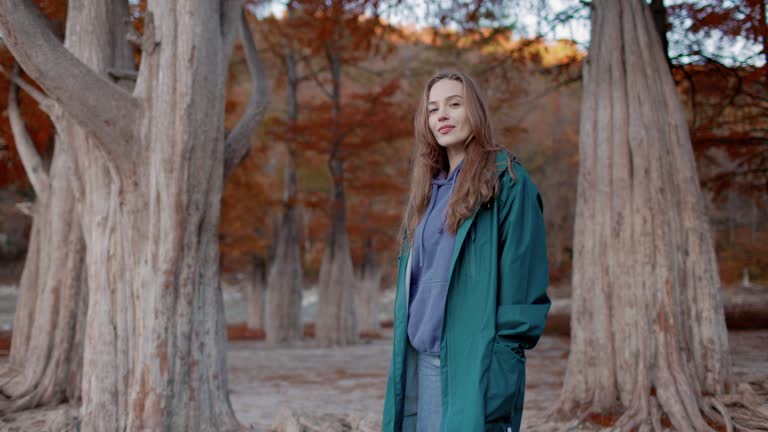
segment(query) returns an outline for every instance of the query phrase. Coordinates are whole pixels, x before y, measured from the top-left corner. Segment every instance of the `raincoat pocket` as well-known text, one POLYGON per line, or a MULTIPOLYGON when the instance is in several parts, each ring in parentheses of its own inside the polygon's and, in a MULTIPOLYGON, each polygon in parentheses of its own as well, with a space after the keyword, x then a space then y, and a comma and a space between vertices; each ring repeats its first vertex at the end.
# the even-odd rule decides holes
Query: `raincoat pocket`
POLYGON ((519 415, 522 410, 522 393, 524 384, 525 366, 525 359, 521 348, 514 349, 498 340, 494 342, 488 373, 488 383, 485 398, 485 423, 507 423, 519 415))

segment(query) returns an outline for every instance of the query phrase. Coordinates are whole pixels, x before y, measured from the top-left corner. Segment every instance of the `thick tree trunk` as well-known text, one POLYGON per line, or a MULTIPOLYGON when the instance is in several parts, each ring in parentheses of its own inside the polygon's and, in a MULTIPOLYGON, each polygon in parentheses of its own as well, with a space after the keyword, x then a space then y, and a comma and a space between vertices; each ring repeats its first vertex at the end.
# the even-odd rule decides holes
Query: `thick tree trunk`
POLYGON ((332 108, 332 140, 329 153, 328 165, 332 180, 332 187, 330 205, 330 231, 328 235, 326 249, 321 267, 318 284, 318 305, 316 321, 316 337, 321 344, 328 346, 342 346, 357 342, 355 310, 354 270, 351 257, 346 222, 346 202, 344 178, 343 141, 341 130, 342 109, 341 104, 341 55, 336 51, 335 40, 324 41, 324 48, 332 82, 331 98, 332 108))
MULTIPOLYGON (((288 160, 285 168, 283 196, 284 211, 277 240, 275 257, 270 270, 267 285, 267 303, 266 338, 270 343, 284 343, 301 339, 303 335, 301 316, 303 281, 303 273, 300 250, 300 208, 298 204, 297 159, 295 144, 288 143, 288 160)), ((287 117, 291 133, 294 133, 298 117, 298 91, 297 62, 291 44, 286 42, 286 70, 289 84, 287 98, 287 117)), ((290 17, 295 13, 290 2, 287 9, 290 17)))
POLYGON ((303 335, 301 316, 303 277, 299 246, 299 208, 296 201, 297 189, 295 159, 291 155, 286 171, 286 196, 284 200, 285 209, 279 235, 275 258, 270 271, 267 286, 267 303, 266 336, 268 341, 274 343, 284 343, 301 339, 303 335))
POLYGON ((20 78, 15 67, 8 102, 8 114, 17 148, 28 176, 37 196, 32 214, 33 224, 28 253, 20 284, 9 363, 0 373, 0 390, 4 397, 0 403, 0 410, 8 412, 79 399, 82 363, 86 289, 83 283, 84 246, 75 205, 69 155, 66 149, 72 137, 66 134, 68 120, 59 115, 56 105, 43 94, 20 78), (42 161, 24 125, 18 102, 18 86, 23 87, 53 118, 59 129, 55 144, 50 173, 46 173, 42 161))
POLYGON ((574 242, 572 335, 570 356, 559 408, 562 413, 623 411, 616 430, 661 430, 660 417, 665 414, 677 431, 711 431, 701 412, 712 418, 715 399, 733 389, 732 376, 717 264, 685 119, 647 5, 641 0, 601 0, 593 2, 592 44, 585 64, 580 143, 580 166, 574 242))
POLYGON ((84 269, 84 244, 75 207, 75 200, 70 183, 68 162, 61 140, 67 138, 60 135, 56 142, 50 173, 50 184, 45 194, 38 197, 34 207, 33 224, 28 252, 20 283, 9 362, 0 375, 0 390, 5 398, 0 404, 0 409, 5 412, 21 410, 75 400, 80 397, 80 379, 82 368, 83 337, 85 305, 81 298, 88 295, 82 276, 84 269))
POLYGON ((86 129, 71 127, 64 133, 79 137, 71 141, 77 178, 82 181, 82 191, 76 188, 84 233, 89 294, 83 365, 81 431, 149 430, 156 431, 228 431, 241 429, 229 403, 225 363, 226 337, 218 263, 218 221, 223 178, 249 150, 251 134, 264 112, 266 82, 259 76, 245 115, 225 141, 223 123, 226 72, 238 18, 244 33, 246 56, 252 73, 259 69, 241 3, 233 0, 148 1, 142 42, 142 66, 132 94, 104 78, 109 67, 119 60, 125 38, 125 1, 96 2, 69 1, 68 26, 79 31, 68 33, 66 44, 75 56, 68 54, 50 34, 39 12, 25 0, 0 0, 0 29, 3 39, 19 62, 64 111, 86 129))
POLYGON ((346 205, 343 178, 343 163, 337 159, 331 159, 330 163, 333 180, 333 187, 331 205, 331 227, 328 237, 328 242, 321 267, 318 284, 318 306, 316 320, 316 338, 322 345, 331 346, 342 346, 351 344, 357 341, 357 336, 355 312, 354 270, 351 258, 346 226, 346 205))
POLYGON ((84 213, 90 232, 88 251, 89 285, 93 287, 86 337, 85 366, 90 372, 83 384, 82 425, 87 430, 240 430, 229 403, 225 364, 226 342, 218 264, 218 224, 224 165, 223 116, 210 114, 223 112, 225 68, 230 48, 223 46, 218 20, 208 19, 223 15, 215 1, 181 3, 149 2, 146 32, 160 44, 143 51, 142 66, 134 94, 146 102, 147 114, 141 125, 143 142, 135 144, 136 157, 124 171, 102 157, 95 145, 82 147, 80 160, 105 168, 100 170, 84 170, 87 199, 84 213), (152 26, 152 18, 161 25, 152 26))

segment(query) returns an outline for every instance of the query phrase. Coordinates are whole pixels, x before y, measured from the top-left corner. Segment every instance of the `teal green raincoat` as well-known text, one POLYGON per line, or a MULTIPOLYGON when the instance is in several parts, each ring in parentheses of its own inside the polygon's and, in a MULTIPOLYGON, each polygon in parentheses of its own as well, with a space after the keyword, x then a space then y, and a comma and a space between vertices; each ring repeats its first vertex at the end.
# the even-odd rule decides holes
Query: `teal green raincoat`
MULTIPOLYGON (((550 304, 546 291, 548 284, 548 271, 543 206, 540 195, 525 169, 506 152, 502 151, 497 156, 496 165, 500 184, 498 197, 483 205, 459 227, 450 268, 450 281, 445 308, 440 351, 442 392, 442 432, 518 432, 521 422, 525 384, 525 350, 533 349, 543 331, 550 304), (509 174, 510 165, 516 176, 509 174)), ((382 432, 400 432, 402 428, 407 361, 407 315, 410 266, 410 240, 405 238, 398 258, 398 277, 394 316, 393 351, 385 399, 382 432)))

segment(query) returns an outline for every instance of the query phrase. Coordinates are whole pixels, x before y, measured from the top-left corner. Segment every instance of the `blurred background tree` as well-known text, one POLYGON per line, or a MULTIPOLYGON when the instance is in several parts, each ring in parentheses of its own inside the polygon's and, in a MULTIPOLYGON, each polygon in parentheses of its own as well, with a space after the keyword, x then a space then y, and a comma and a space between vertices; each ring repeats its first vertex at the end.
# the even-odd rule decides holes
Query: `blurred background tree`
MULTIPOLYGON (((469 1, 401 2, 329 2, 326 10, 311 1, 249 2, 260 19, 250 18, 272 83, 273 98, 263 131, 254 137, 248 159, 225 184, 220 233, 224 274, 238 280, 249 303, 247 318, 250 328, 274 326, 269 333, 278 341, 299 339, 301 292, 320 285, 322 264, 334 237, 344 235, 350 264, 339 264, 353 295, 332 293, 320 296, 347 312, 357 308, 359 330, 376 325, 371 312, 369 276, 384 290, 391 288, 400 213, 408 184, 411 120, 422 84, 437 68, 460 67, 474 75, 486 91, 500 142, 523 160, 542 190, 546 211, 552 283, 567 295, 570 283, 578 154, 577 150, 582 62, 589 39, 580 29, 588 28, 589 6, 579 1, 469 1), (320 42, 340 37, 334 52, 320 42), (341 114, 334 119, 333 108, 338 100, 341 114), (358 297, 358 305, 340 302, 358 297), (334 72, 335 57, 341 72, 334 72), (268 318, 268 311, 281 311, 268 318)), ((768 256, 766 252, 765 135, 766 127, 765 2, 753 0, 705 1, 650 1, 659 35, 668 41, 666 53, 686 113, 715 236, 721 278, 727 287, 740 283, 746 274, 753 283, 767 280, 768 256)), ((3 199, 0 244, 9 281, 18 277, 18 261, 26 251, 31 223, 12 206, 35 196, 21 166, 6 117, 0 118, 1 147, 0 178, 3 199)), ((229 128, 246 106, 251 86, 239 44, 230 64, 226 121, 229 128)), ((50 162, 54 132, 51 124, 25 92, 20 93, 20 108, 30 134, 46 165, 50 162)), ((60 2, 39 2, 63 36, 65 8, 60 2)), ((133 2, 135 27, 141 31, 141 2, 133 2)), ((2 50, 2 65, 10 71, 10 56, 2 50)), ((8 90, 8 79, 0 75, 0 93, 8 90)), ((349 325, 333 323, 326 326, 339 329, 349 325)))

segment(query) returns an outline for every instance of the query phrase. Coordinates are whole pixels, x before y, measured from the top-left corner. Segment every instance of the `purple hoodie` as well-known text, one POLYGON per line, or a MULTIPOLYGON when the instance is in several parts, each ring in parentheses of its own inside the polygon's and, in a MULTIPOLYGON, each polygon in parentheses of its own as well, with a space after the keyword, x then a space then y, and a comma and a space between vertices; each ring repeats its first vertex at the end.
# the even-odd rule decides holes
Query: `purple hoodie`
POLYGON ((454 188, 457 177, 463 164, 463 160, 446 179, 444 172, 432 180, 432 190, 429 204, 424 216, 417 226, 414 239, 408 317, 408 334, 410 342, 418 352, 440 353, 441 332, 449 281, 449 268, 455 244, 455 235, 445 230, 446 209, 454 188))

